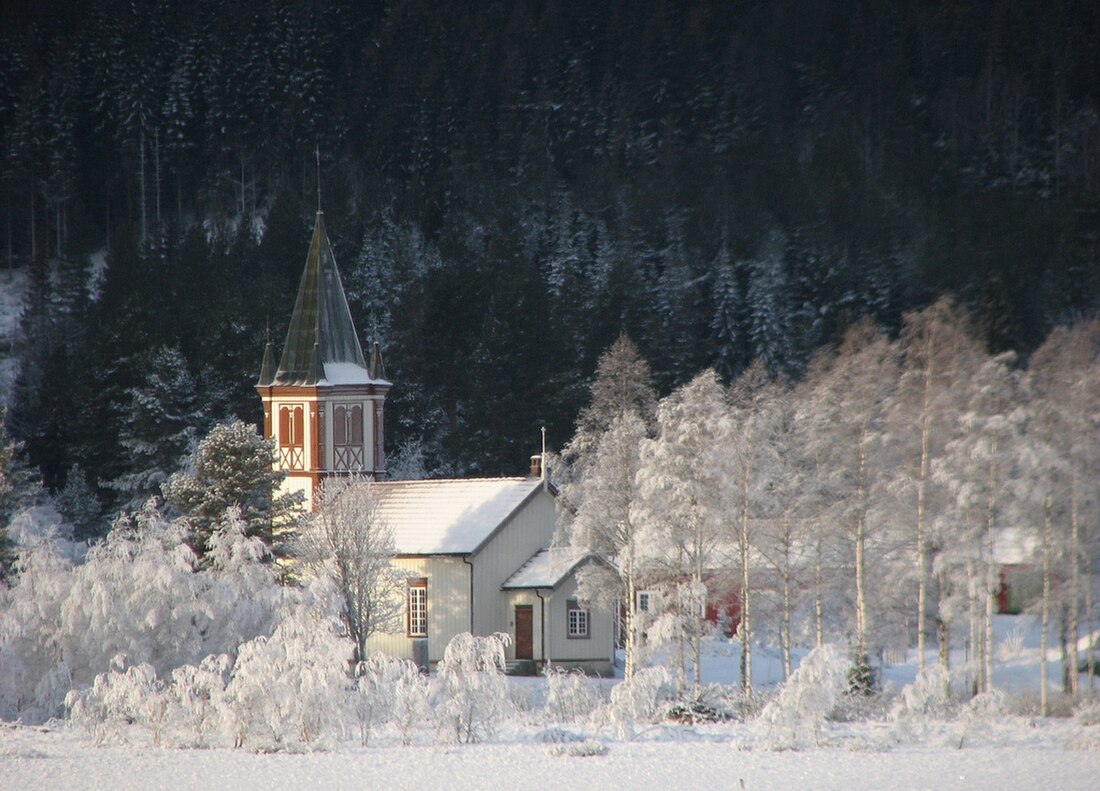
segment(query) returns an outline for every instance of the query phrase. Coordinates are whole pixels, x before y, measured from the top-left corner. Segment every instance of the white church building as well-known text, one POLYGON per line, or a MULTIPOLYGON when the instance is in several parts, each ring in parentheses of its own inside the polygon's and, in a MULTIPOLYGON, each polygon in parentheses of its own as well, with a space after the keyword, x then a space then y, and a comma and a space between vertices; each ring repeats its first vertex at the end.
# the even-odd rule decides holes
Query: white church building
POLYGON ((612 670, 614 651, 614 613, 584 607, 577 598, 576 572, 586 564, 605 561, 550 548, 556 525, 564 507, 545 476, 385 482, 383 403, 393 383, 387 379, 377 343, 367 361, 360 345, 324 225, 323 213, 319 212, 287 334, 277 366, 270 341, 266 348, 256 387, 264 406, 264 436, 274 439, 277 451, 276 467, 286 473, 283 490, 301 493, 308 508, 317 505, 320 485, 327 477, 354 474, 372 477, 382 519, 393 530, 396 548, 395 566, 407 577, 404 623, 399 631, 372 636, 367 648, 435 664, 452 636, 465 632, 482 635, 501 632, 511 636, 508 659, 529 670, 550 663, 606 674, 612 670))

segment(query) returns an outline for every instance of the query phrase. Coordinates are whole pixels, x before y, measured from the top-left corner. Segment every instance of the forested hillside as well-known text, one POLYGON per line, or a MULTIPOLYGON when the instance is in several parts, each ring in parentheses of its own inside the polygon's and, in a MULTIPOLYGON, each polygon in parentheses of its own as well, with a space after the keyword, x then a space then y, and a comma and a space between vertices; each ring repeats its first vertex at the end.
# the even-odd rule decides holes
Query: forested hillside
POLYGON ((624 330, 638 343, 663 393, 710 365, 728 380, 758 357, 770 373, 797 378, 812 353, 865 314, 895 333, 904 313, 951 291, 971 309, 989 350, 1030 350, 1054 326, 1100 305, 1100 6, 1089 0, 1030 0, 873 3, 848 0, 516 2, 174 0, 8 1, 0 12, 0 210, 3 265, 32 273, 9 427, 54 491, 82 468, 107 508, 124 501, 132 457, 154 448, 168 471, 213 421, 232 415, 256 421, 261 404, 252 389, 267 333, 281 345, 317 202, 316 149, 327 224, 361 335, 381 341, 394 387, 388 409, 390 447, 421 441, 429 471, 478 474, 520 471, 544 424, 557 445, 570 436, 598 356, 624 330), (108 265, 93 279, 89 256, 103 251, 108 265))

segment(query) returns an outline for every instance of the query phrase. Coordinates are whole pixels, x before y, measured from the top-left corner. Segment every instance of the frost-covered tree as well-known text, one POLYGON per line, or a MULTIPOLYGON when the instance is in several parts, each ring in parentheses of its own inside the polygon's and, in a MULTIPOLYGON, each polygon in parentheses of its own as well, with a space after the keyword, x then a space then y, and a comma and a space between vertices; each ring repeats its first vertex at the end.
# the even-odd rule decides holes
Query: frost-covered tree
POLYGON ((414 662, 377 653, 356 667, 354 700, 352 705, 359 724, 361 745, 367 746, 371 730, 375 724, 390 723, 399 731, 403 745, 410 745, 414 726, 424 719, 427 710, 429 686, 426 678, 414 662))
POLYGON ((561 454, 567 469, 554 471, 565 499, 575 512, 562 518, 555 541, 617 561, 619 573, 610 575, 605 567, 592 567, 584 572, 584 595, 609 606, 615 612, 622 603, 625 615, 622 626, 626 644, 626 673, 632 676, 638 659, 637 606, 635 591, 639 561, 636 543, 637 526, 630 512, 637 494, 636 474, 639 466, 639 442, 649 434, 656 409, 656 397, 648 365, 629 338, 623 333, 598 361, 589 404, 578 417, 576 434, 561 454))
POLYGON ((370 481, 353 477, 328 479, 323 485, 317 510, 302 519, 296 541, 297 555, 307 573, 329 577, 341 600, 340 617, 355 648, 352 661, 358 663, 366 660, 366 643, 373 633, 389 630, 402 611, 402 576, 390 565, 395 549, 393 531, 381 517, 379 503, 370 481))
POLYGON ((624 674, 628 679, 633 676, 638 660, 639 637, 637 586, 641 560, 638 551, 638 526, 633 511, 638 495, 637 475, 641 462, 641 446, 647 435, 643 420, 631 411, 615 417, 599 439, 583 476, 563 487, 563 494, 569 501, 579 503, 571 519, 565 523, 568 545, 578 552, 597 554, 612 561, 614 572, 601 564, 587 564, 579 574, 579 594, 584 600, 599 602, 614 612, 622 605, 622 627, 624 643, 624 674))
POLYGON ((342 629, 337 616, 338 598, 327 579, 312 583, 299 601, 290 603, 270 637, 260 636, 240 646, 225 696, 235 746, 247 746, 254 749, 283 750, 299 745, 329 744, 338 736, 344 713, 348 681, 348 662, 353 646, 340 636, 342 629))
POLYGON ((119 443, 129 462, 126 472, 108 482, 107 486, 119 493, 121 509, 138 510, 148 498, 161 493, 161 488, 171 475, 182 467, 198 438, 205 419, 194 381, 189 372, 187 361, 175 347, 162 347, 144 358, 144 371, 141 383, 127 391, 128 401, 120 428, 119 443))
POLYGON ((785 407, 784 394, 779 383, 769 379, 762 362, 756 361, 730 385, 728 407, 730 426, 728 437, 717 447, 722 471, 719 483, 727 510, 721 525, 728 544, 736 553, 736 565, 740 577, 738 638, 741 645, 740 660, 741 689, 747 693, 752 687, 753 604, 753 570, 759 555, 757 531, 769 519, 781 518, 783 505, 777 497, 779 492, 774 482, 782 472, 777 437, 785 407))
POLYGON ((939 548, 932 541, 930 522, 945 500, 945 491, 932 480, 932 465, 956 430, 963 406, 961 386, 976 368, 982 352, 970 329, 970 320, 965 310, 950 298, 944 297, 920 312, 906 314, 899 340, 903 363, 898 386, 890 401, 890 439, 897 458, 893 484, 912 528, 911 541, 915 561, 917 593, 915 624, 919 669, 924 669, 930 575, 933 556, 939 548))
MULTIPOLYGON (((697 701, 701 693, 701 640, 705 625, 706 573, 715 566, 726 509, 727 468, 723 455, 733 439, 725 394, 713 371, 707 370, 660 402, 657 419, 658 437, 643 442, 637 480, 638 498, 631 518, 640 526, 636 551, 657 579, 673 583, 674 595, 665 599, 675 603, 672 614, 680 620, 691 656, 693 673, 692 696, 697 701)), ((679 695, 684 692, 680 681, 679 695)))
POLYGON ((57 494, 57 508, 72 526, 74 537, 78 539, 92 536, 97 533, 101 514, 101 506, 97 496, 88 481, 83 468, 79 465, 73 465, 66 475, 64 487, 57 494))
POLYGON ((850 328, 836 351, 822 351, 811 362, 800 402, 804 445, 814 467, 813 481, 824 523, 843 548, 843 564, 853 570, 849 591, 855 608, 852 616, 853 652, 862 658, 867 654, 871 617, 868 571, 869 562, 881 567, 889 555, 889 538, 883 534, 883 519, 875 520, 874 504, 882 498, 882 480, 876 473, 881 467, 879 453, 888 398, 897 380, 896 347, 867 320, 850 328))
POLYGON ((10 522, 19 511, 33 504, 40 496, 41 490, 36 477, 27 467, 22 455, 22 443, 8 438, 6 420, 7 415, 6 406, 0 406, 0 581, 10 577, 16 558, 16 547, 9 533, 10 522))
MULTIPOLYGON (((966 402, 955 437, 945 444, 943 454, 932 464, 933 479, 950 491, 954 499, 932 520, 931 531, 937 545, 941 546, 932 570, 940 589, 938 620, 949 642, 952 626, 965 616, 969 625, 967 641, 977 670, 972 687, 979 693, 992 689, 993 623, 999 580, 994 548, 1007 500, 1011 500, 1019 465, 1015 461, 1023 413, 1018 409, 1020 392, 1011 367, 1015 357, 1008 353, 988 358, 963 385, 966 402)), ((941 654, 945 679, 949 669, 941 654)))
POLYGON ((846 665, 843 655, 831 644, 813 649, 803 660, 798 668, 784 683, 775 697, 769 701, 760 714, 759 721, 768 744, 772 749, 785 750, 817 745, 825 728, 826 718, 843 689, 846 665))
POLYGON ((636 415, 647 429, 651 431, 656 411, 657 399, 649 365, 628 336, 624 332, 599 359, 591 389, 591 400, 578 416, 576 432, 563 452, 563 460, 574 469, 574 475, 583 475, 586 464, 590 459, 602 434, 608 430, 614 420, 628 413, 636 415))
POLYGON ((798 350, 795 340, 795 319, 791 303, 792 296, 788 277, 786 255, 786 239, 780 230, 772 230, 757 256, 750 264, 747 300, 750 317, 749 333, 754 357, 761 361, 770 375, 787 374, 795 371, 798 350))
POLYGON ((190 469, 174 474, 163 486, 165 500, 172 509, 183 517, 189 528, 188 540, 197 555, 204 556, 216 525, 228 508, 236 506, 239 510, 248 535, 260 537, 278 556, 282 553, 300 509, 301 496, 277 491, 283 473, 272 469, 274 458, 273 442, 260 437, 254 427, 239 420, 217 425, 201 440, 191 456, 190 469))
POLYGON ((507 684, 503 673, 505 666, 505 650, 511 637, 503 632, 483 637, 462 632, 451 639, 438 666, 432 696, 440 727, 453 731, 454 739, 461 743, 473 743, 492 733, 508 706, 507 684))
MULTIPOLYGON (((1063 678, 1064 690, 1072 695, 1077 693, 1077 674, 1071 670, 1082 665, 1077 648, 1082 612, 1088 621, 1086 633, 1092 632, 1093 586, 1090 558, 1096 557, 1100 539, 1100 496, 1090 483, 1100 475, 1100 453, 1096 449, 1100 432, 1100 319, 1067 327, 1056 327, 1031 357, 1028 367, 1029 388, 1033 404, 1040 399, 1052 439, 1065 457, 1067 478, 1059 496, 1060 532, 1055 578, 1060 581, 1057 596, 1062 609, 1063 663, 1067 670, 1063 678)), ((1091 685, 1095 662, 1090 643, 1088 666, 1091 685)))

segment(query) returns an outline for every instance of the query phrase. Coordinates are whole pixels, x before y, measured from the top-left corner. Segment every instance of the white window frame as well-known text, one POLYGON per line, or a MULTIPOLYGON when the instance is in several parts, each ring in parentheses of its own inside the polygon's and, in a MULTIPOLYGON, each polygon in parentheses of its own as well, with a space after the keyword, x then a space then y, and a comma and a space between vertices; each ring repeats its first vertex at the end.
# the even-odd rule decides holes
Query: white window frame
POLYGON ((571 599, 567 601, 567 639, 588 639, 590 636, 590 620, 589 611, 580 607, 576 600, 571 599))
POLYGON ((427 579, 409 579, 407 590, 407 636, 412 637, 427 637, 428 622, 427 579))

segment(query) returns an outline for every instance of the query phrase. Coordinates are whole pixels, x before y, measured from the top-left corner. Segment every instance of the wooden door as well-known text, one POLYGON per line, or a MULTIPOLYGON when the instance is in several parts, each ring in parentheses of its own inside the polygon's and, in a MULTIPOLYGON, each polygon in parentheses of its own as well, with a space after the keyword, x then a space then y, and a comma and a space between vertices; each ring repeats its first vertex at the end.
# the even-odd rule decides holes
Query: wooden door
POLYGON ((533 659, 533 605, 515 605, 515 659, 533 659))

